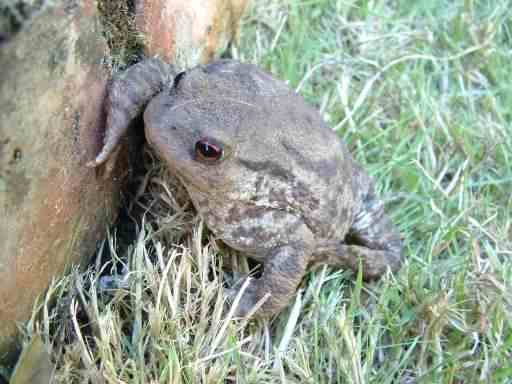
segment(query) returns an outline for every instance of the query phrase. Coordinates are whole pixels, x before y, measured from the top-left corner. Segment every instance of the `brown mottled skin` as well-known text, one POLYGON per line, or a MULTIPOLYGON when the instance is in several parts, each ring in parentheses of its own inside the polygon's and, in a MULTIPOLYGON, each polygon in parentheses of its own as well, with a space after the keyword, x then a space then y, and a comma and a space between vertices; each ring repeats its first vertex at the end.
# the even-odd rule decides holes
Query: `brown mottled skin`
POLYGON ((277 313, 289 302, 310 264, 324 263, 358 270, 361 264, 364 279, 371 279, 399 268, 402 244, 399 234, 384 212, 382 203, 375 194, 371 180, 353 160, 344 144, 324 122, 318 112, 308 105, 283 82, 275 79, 254 65, 225 60, 194 68, 176 76, 174 68, 156 59, 148 59, 130 68, 113 81, 107 103, 108 120, 104 148, 90 166, 100 165, 112 153, 131 120, 144 109, 145 134, 149 143, 186 187, 197 210, 213 233, 233 248, 264 264, 262 278, 252 279, 240 302, 237 314, 243 317, 266 293, 271 294, 257 314, 267 316, 277 313), (202 140, 222 150, 222 158, 208 162, 198 152, 196 143, 202 140))

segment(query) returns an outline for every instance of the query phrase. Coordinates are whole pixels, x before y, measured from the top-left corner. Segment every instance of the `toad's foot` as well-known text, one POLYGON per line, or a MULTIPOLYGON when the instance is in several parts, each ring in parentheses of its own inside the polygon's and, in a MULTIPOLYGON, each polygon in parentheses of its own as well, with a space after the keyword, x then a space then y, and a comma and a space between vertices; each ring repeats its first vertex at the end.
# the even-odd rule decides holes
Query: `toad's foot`
POLYGON ((116 75, 110 85, 105 105, 107 118, 103 146, 100 152, 95 159, 87 163, 87 167, 95 167, 105 162, 113 152, 114 153, 121 138, 125 135, 131 121, 142 113, 145 106, 165 85, 173 80, 176 74, 176 70, 173 66, 168 64, 157 58, 148 58, 132 66, 125 71, 116 75))

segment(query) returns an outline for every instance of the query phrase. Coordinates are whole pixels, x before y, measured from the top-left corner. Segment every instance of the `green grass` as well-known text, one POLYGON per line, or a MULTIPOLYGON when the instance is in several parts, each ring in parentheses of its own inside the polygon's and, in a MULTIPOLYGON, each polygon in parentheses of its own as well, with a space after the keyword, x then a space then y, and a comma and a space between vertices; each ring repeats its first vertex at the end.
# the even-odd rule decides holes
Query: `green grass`
MULTIPOLYGON (((317 106, 375 180, 380 194, 387 202, 388 211, 405 238, 404 266, 398 273, 368 285, 349 272, 324 268, 308 274, 294 303, 272 321, 237 322, 223 309, 223 283, 227 278, 221 263, 239 263, 240 270, 248 269, 244 259, 215 243, 192 211, 182 188, 150 161, 147 186, 137 200, 148 211, 130 248, 118 256, 113 234, 103 246, 113 253, 112 265, 91 267, 86 274, 77 273, 54 283, 47 296, 58 304, 44 309, 37 326, 44 339, 50 341, 57 366, 56 381, 63 383, 101 382, 118 383, 512 383, 512 126, 512 2, 466 0, 418 2, 411 1, 269 0, 255 2, 242 24, 240 47, 231 52, 237 59, 257 63, 295 87, 309 102, 317 106), (97 290, 98 271, 126 263, 127 286, 108 294, 97 290)), ((35 319, 26 328, 35 329, 35 319)))

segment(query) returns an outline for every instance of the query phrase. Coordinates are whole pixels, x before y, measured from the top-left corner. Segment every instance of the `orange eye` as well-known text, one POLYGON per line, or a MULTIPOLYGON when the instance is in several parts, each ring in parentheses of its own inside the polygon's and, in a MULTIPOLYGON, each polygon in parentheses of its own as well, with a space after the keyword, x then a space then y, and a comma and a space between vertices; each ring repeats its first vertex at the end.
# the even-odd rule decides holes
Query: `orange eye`
POLYGON ((223 154, 223 150, 221 146, 213 143, 206 138, 204 138, 196 142, 195 147, 195 151, 196 157, 200 160, 207 162, 212 162, 217 161, 221 159, 223 154))

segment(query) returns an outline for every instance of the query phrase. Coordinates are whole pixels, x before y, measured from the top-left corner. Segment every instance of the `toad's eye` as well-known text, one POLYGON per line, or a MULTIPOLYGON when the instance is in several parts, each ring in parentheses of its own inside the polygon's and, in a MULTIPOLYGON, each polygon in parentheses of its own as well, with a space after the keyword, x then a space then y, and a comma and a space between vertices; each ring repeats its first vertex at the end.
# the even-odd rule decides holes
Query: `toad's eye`
POLYGON ((195 150, 196 158, 202 161, 209 162, 213 162, 217 161, 221 159, 223 154, 223 150, 221 146, 216 143, 212 143, 212 141, 206 138, 204 138, 196 142, 195 146, 195 150))

